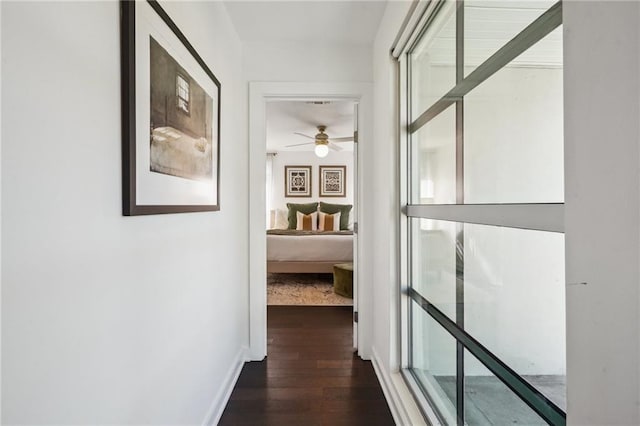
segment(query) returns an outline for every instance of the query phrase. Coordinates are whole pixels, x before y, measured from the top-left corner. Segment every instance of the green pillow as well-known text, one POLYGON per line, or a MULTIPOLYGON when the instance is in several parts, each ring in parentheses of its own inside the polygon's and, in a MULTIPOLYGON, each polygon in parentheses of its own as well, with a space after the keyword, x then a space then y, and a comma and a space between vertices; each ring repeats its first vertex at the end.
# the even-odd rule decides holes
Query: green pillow
POLYGON ((340 230, 348 230, 350 212, 353 206, 350 204, 333 204, 327 203, 320 201, 320 211, 329 214, 341 213, 340 220, 340 230))
POLYGON ((297 221, 296 212, 299 211, 304 214, 310 214, 317 211, 318 207, 318 202, 302 204, 287 203, 288 211, 288 229, 296 229, 297 221))

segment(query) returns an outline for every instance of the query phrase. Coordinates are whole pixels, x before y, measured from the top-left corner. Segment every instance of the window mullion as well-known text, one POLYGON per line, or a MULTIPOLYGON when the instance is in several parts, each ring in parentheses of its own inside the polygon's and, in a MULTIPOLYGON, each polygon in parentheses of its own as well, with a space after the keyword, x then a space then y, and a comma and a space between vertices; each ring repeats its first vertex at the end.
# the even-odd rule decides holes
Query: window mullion
MULTIPOLYGON (((456 323, 459 328, 464 330, 465 311, 464 306, 465 301, 464 266, 464 223, 456 223, 456 263, 455 267, 456 275, 456 323)), ((456 100, 456 118, 455 122, 456 142, 455 154, 456 158, 456 204, 464 204, 464 157, 463 100, 456 100)), ((461 342, 457 340, 456 347, 456 393, 457 425, 461 426, 465 425, 465 377, 464 354, 465 349, 461 342)), ((456 0, 456 87, 464 78, 464 0, 456 0)))
POLYGON ((553 232, 564 232, 564 203, 552 203, 548 204, 475 204, 453 205, 407 205, 407 216, 411 217, 469 223, 553 232))

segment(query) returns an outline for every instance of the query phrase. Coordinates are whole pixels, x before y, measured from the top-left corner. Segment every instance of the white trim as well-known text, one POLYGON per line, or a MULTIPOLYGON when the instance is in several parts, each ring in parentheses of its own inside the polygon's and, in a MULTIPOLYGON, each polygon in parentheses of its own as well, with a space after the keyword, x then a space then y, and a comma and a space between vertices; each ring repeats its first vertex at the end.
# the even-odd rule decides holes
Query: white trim
MULTIPOLYGON (((372 349, 372 364, 388 405, 392 414, 394 421, 397 425, 420 426, 430 424, 437 425, 437 418, 434 413, 430 411, 432 415, 431 419, 431 423, 427 423, 421 413, 412 394, 408 388, 399 372, 389 374, 381 365, 379 357, 374 349, 372 349)), ((427 410, 432 410, 427 406, 427 410)))
POLYGON ((218 424, 241 372, 245 362, 248 361, 248 348, 242 347, 237 354, 232 364, 233 366, 229 371, 223 382, 223 384, 216 395, 202 423, 203 426, 209 426, 218 424))
MULTIPOLYGON (((249 82, 249 275, 249 356, 251 360, 261 360, 266 356, 267 346, 266 323, 266 235, 264 223, 265 200, 266 152, 266 100, 351 100, 360 103, 358 122, 360 123, 359 134, 360 149, 371 140, 372 106, 372 84, 367 82, 340 83, 336 82, 321 83, 313 82, 249 82)), ((369 359, 372 336, 372 298, 371 291, 360 291, 358 297, 359 320, 358 345, 358 352, 361 358, 369 359)), ((359 237, 356 254, 359 259, 366 259, 370 250, 359 237)), ((356 285, 360 288, 367 288, 371 285, 363 278, 363 274, 358 274, 356 285)), ((363 165, 360 154, 358 168, 359 172, 357 184, 362 188, 363 165)), ((360 208, 356 220, 363 230, 362 210, 360 208)), ((367 261, 359 263, 366 267, 367 261)))
POLYGON ((353 290, 352 294, 353 298, 353 327, 352 344, 355 352, 357 352, 359 343, 358 322, 356 322, 356 316, 359 308, 358 301, 359 301, 360 289, 358 283, 360 283, 359 262, 358 255, 360 245, 358 235, 359 229, 357 220, 360 216, 360 211, 362 208, 362 186, 363 179, 361 178, 359 166, 360 162, 360 155, 358 147, 359 143, 358 128, 359 124, 358 120, 359 116, 359 104, 354 102, 353 109, 354 116, 353 123, 354 139, 353 156, 353 165, 352 170, 354 179, 353 192, 354 200, 352 213, 356 219, 354 222, 353 243, 358 250, 354 251, 357 255, 353 257, 353 290))
POLYGON ((517 228, 564 233, 564 204, 462 204, 460 205, 407 205, 407 216, 412 217, 417 217, 441 220, 517 228))
POLYGON ((256 84, 251 83, 249 93, 249 215, 249 338, 249 355, 251 360, 260 361, 266 356, 266 305, 267 301, 266 292, 266 234, 263 239, 259 236, 265 234, 264 221, 261 219, 266 208, 264 179, 266 175, 266 163, 264 159, 266 155, 266 108, 264 100, 265 89, 256 84))
MULTIPOLYGON (((409 286, 408 248, 410 243, 408 218, 404 214, 399 214, 397 239, 398 243, 398 276, 399 280, 398 325, 397 354, 401 369, 409 366, 409 307, 410 301, 407 290, 409 286)), ((398 99, 399 103, 398 110, 399 114, 398 139, 398 172, 397 170, 399 199, 398 214, 400 210, 400 206, 408 205, 408 193, 407 189, 409 184, 408 173, 409 168, 408 161, 408 118, 408 109, 407 100, 408 90, 404 90, 407 86, 407 61, 406 56, 402 56, 397 63, 398 77, 398 99)))
MULTIPOLYGON (((2 306, 2 270, 2 244, 0 244, 0 306, 2 306)), ((4 241, 2 238, 2 207, 1 209, 2 201, 1 191, 2 186, 0 184, 0 241, 4 241)), ((0 128, 2 128, 2 118, 3 116, 1 112, 2 108, 2 102, 0 102, 0 128)), ((1 160, 2 156, 2 136, 0 131, 0 160, 1 160)), ((2 344, 1 331, 0 333, 0 354, 4 353, 2 352, 2 344)), ((0 22, 2 22, 2 5, 0 5, 0 22)), ((0 402, 0 415, 0 419, 2 419, 2 403, 0 402)), ((2 325, 2 317, 0 314, 0 330, 3 330, 2 325)), ((2 383, 2 370, 0 367, 0 383, 2 383)), ((2 31, 0 31, 0 46, 3 46, 1 41, 2 37, 1 35, 2 31)), ((2 172, 1 168, 2 160, 0 163, 0 177, 2 176, 2 172)), ((0 77, 2 73, 2 66, 0 61, 0 77)), ((0 401, 2 400, 2 392, 0 387, 0 401)), ((1 92, 1 84, 0 87, 0 99, 2 99, 1 92)))
MULTIPOLYGON (((403 379, 402 383, 408 390, 411 394, 417 407, 422 409, 423 416, 425 416, 429 425, 438 426, 456 423, 455 418, 446 420, 449 423, 443 423, 438 417, 435 410, 434 404, 428 400, 420 385, 412 373, 405 369, 399 376, 403 379)), ((424 383, 428 385, 428 382, 424 383)))
POLYGON ((433 11, 439 3, 438 1, 424 0, 414 0, 409 10, 398 35, 391 48, 391 56, 397 59, 415 42, 420 33, 419 29, 424 27, 428 18, 433 14, 433 11))

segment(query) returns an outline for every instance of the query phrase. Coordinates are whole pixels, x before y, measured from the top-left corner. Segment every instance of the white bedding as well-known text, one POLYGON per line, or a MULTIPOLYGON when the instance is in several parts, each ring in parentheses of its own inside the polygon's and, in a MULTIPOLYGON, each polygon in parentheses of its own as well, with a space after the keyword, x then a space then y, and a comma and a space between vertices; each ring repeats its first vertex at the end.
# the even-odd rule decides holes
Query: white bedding
POLYGON ((294 235, 267 235, 267 261, 326 261, 351 262, 353 259, 353 235, 306 235, 302 236, 294 235))

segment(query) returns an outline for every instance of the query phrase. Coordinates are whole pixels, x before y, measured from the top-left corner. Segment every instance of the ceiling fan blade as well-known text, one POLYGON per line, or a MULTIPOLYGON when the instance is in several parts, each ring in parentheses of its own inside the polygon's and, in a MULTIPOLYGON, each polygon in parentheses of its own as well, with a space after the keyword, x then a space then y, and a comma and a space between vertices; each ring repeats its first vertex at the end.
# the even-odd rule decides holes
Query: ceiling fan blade
POLYGON ((302 136, 310 139, 314 139, 315 141, 315 137, 310 136, 299 132, 294 132, 294 134, 302 136))
POLYGON ((343 149, 343 148, 333 143, 329 143, 328 146, 331 149, 335 151, 342 151, 343 149))
POLYGON ((284 146, 286 147, 293 147, 305 145, 311 145, 316 143, 314 142, 304 142, 306 143, 295 144, 289 145, 284 146))
POLYGON ((335 142, 349 142, 354 141, 354 137, 352 136, 348 136, 350 137, 342 137, 334 138, 330 138, 330 141, 335 142))

